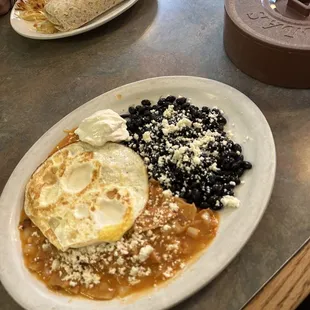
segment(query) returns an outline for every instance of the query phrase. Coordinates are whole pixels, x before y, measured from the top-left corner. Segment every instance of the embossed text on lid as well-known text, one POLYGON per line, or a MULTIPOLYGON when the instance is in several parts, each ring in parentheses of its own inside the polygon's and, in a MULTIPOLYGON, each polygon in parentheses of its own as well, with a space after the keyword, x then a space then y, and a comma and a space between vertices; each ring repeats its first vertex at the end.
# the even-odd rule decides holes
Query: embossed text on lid
POLYGON ((227 13, 236 25, 252 37, 277 47, 283 47, 295 50, 310 50, 310 1, 302 0, 226 0, 225 6, 227 13))

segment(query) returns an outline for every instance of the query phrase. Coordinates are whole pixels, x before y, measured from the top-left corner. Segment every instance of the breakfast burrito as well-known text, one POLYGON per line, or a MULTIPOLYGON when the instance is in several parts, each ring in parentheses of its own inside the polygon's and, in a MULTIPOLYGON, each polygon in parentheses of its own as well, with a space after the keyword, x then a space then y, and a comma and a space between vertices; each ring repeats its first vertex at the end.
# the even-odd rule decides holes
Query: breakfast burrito
POLYGON ((125 0, 48 0, 45 6, 45 14, 48 20, 60 31, 67 31, 79 28, 80 27, 113 7, 124 1, 125 0))

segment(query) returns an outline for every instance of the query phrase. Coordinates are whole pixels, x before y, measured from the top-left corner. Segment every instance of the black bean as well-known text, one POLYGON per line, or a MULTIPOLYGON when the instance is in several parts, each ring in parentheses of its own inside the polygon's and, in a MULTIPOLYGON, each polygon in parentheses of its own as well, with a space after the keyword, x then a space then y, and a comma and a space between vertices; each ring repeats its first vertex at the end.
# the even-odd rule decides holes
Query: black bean
POLYGON ((217 195, 221 195, 223 188, 222 184, 218 183, 217 183, 213 185, 212 188, 212 192, 217 195))
POLYGON ((184 192, 180 192, 179 195, 180 198, 185 198, 184 195, 185 197, 185 193, 184 192))
POLYGON ((231 171, 228 171, 223 170, 216 172, 221 175, 223 180, 227 180, 231 174, 231 171))
POLYGON ((234 163, 233 163, 231 167, 232 170, 235 171, 239 169, 242 165, 242 161, 238 161, 234 163))
POLYGON ((233 186, 235 185, 232 185, 228 183, 223 185, 224 189, 230 190, 235 187, 233 186))
POLYGON ((187 99, 188 98, 182 97, 176 99, 176 103, 179 105, 182 105, 186 103, 187 99))
POLYGON ((188 112, 192 115, 190 116, 194 116, 195 115, 197 111, 195 107, 194 106, 190 106, 188 109, 188 112))
POLYGON ((155 114, 151 114, 151 119, 157 122, 158 120, 159 122, 160 117, 159 116, 155 114))
POLYGON ((232 165, 234 162, 235 161, 231 158, 229 157, 225 157, 227 158, 224 158, 221 165, 223 169, 227 170, 231 169, 232 165))
POLYGON ((228 156, 229 156, 229 154, 230 152, 226 150, 225 150, 221 153, 221 157, 224 158, 228 156))
POLYGON ((211 209, 215 211, 221 210, 223 207, 223 205, 219 200, 218 203, 214 205, 211 206, 211 209))
POLYGON ((202 209, 208 209, 209 208, 209 204, 207 202, 203 202, 198 206, 202 209))
POLYGON ((232 141, 228 141, 226 145, 226 149, 227 149, 231 150, 233 148, 234 144, 232 141))
POLYGON ((144 106, 151 106, 151 104, 150 100, 145 99, 141 101, 141 104, 144 106))
POLYGON ((215 177, 215 181, 219 182, 223 181, 223 176, 221 175, 216 175, 215 177))
POLYGON ((218 127, 218 131, 221 132, 224 130, 224 126, 220 125, 218 127))
POLYGON ((195 110, 193 111, 192 112, 192 116, 195 118, 199 118, 200 116, 200 115, 199 111, 195 110))
POLYGON ((135 114, 136 112, 136 111, 135 107, 131 106, 131 108, 130 106, 128 110, 130 114, 135 114))
POLYGON ((134 124, 137 128, 138 127, 142 125, 143 123, 142 119, 141 118, 137 118, 136 120, 135 118, 134 124))
POLYGON ((239 168, 236 173, 238 173, 236 174, 240 177, 243 175, 244 171, 244 169, 243 168, 239 168))
POLYGON ((208 113, 210 112, 210 109, 208 107, 204 106, 203 105, 202 110, 203 112, 208 113))
POLYGON ((210 206, 212 206, 216 204, 216 201, 218 201, 219 197, 214 195, 215 196, 211 196, 208 200, 209 201, 207 201, 210 206))
POLYGON ((217 176, 213 175, 215 174, 210 174, 207 179, 207 183, 211 185, 213 185, 217 180, 217 176))
POLYGON ((226 195, 233 196, 234 196, 234 191, 232 190, 227 190, 226 195))
POLYGON ((186 108, 187 110, 189 106, 190 108, 190 103, 186 102, 183 104, 182 105, 182 109, 186 110, 186 108))
POLYGON ((243 155, 239 155, 238 158, 239 161, 244 161, 244 156, 243 155))
POLYGON ((195 181, 191 184, 192 189, 193 188, 200 188, 200 183, 195 181))
POLYGON ((166 99, 167 102, 172 103, 176 100, 176 97, 174 96, 168 96, 166 99))
POLYGON ((158 106, 162 106, 165 102, 165 98, 161 98, 160 100, 159 98, 158 105, 158 106))
POLYGON ((233 177, 231 180, 233 183, 234 181, 236 185, 239 185, 241 182, 239 178, 233 177))
POLYGON ((239 155, 236 153, 232 151, 224 151, 227 152, 227 156, 229 156, 235 159, 239 158, 239 155))
POLYGON ((251 169, 252 168, 252 164, 251 163, 247 161, 243 161, 243 165, 242 165, 244 169, 251 169))
POLYGON ((210 142, 208 145, 208 149, 212 152, 216 150, 216 143, 214 142, 210 142))
POLYGON ((143 117, 143 121, 146 125, 147 124, 151 122, 151 117, 150 116, 147 116, 143 117))
POLYGON ((227 124, 227 120, 223 117, 218 117, 217 120, 219 124, 226 125, 227 124))
POLYGON ((192 197, 194 201, 195 202, 199 202, 201 198, 201 194, 199 190, 195 188, 192 190, 192 197))
POLYGON ((238 144, 234 144, 233 148, 235 152, 239 151, 241 154, 242 150, 242 147, 238 144))
POLYGON ((150 115, 151 115, 151 114, 150 110, 146 109, 145 109, 143 113, 143 115, 147 116, 150 115))
POLYGON ((220 110, 216 108, 213 108, 211 111, 215 114, 220 114, 220 110))
POLYGON ((142 106, 140 105, 136 107, 136 111, 140 114, 142 114, 144 112, 145 108, 142 106))

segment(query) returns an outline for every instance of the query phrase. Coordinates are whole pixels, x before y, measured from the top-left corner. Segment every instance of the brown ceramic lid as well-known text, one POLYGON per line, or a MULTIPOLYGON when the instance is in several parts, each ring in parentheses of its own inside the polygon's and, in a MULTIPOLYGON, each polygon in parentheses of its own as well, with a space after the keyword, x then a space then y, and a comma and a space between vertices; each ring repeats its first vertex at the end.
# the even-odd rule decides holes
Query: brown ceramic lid
POLYGON ((225 50, 232 61, 244 72, 266 83, 281 86, 299 88, 310 88, 310 1, 302 0, 225 0, 225 16, 224 39, 225 50))

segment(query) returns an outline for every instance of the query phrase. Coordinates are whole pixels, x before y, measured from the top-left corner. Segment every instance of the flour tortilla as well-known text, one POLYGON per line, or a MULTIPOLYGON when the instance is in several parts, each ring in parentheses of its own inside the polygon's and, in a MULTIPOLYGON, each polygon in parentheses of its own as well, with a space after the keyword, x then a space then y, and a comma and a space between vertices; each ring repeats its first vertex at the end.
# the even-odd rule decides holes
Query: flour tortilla
POLYGON ((63 32, 79 28, 88 22, 115 6, 124 1, 125 0, 49 0, 45 6, 45 14, 48 20, 55 25, 58 30, 63 32))

